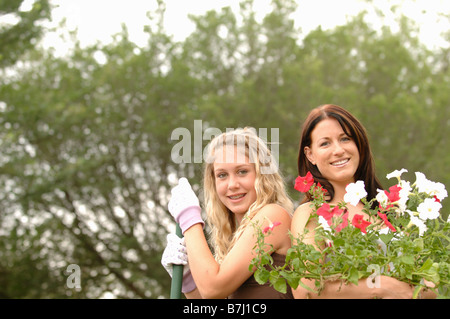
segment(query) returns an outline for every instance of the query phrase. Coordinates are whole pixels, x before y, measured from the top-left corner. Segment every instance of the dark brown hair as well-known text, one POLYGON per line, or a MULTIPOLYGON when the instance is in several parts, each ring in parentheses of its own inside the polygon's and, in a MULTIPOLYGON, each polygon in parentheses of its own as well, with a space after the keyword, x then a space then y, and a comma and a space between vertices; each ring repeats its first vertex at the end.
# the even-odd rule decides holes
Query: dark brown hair
MULTIPOLYGON (((377 188, 382 189, 381 184, 375 174, 375 166, 366 131, 362 124, 350 113, 346 110, 339 106, 331 104, 325 104, 316 108, 311 111, 303 124, 299 148, 298 163, 298 172, 300 176, 305 176, 309 170, 313 176, 315 183, 319 183, 327 190, 331 197, 330 200, 334 198, 334 189, 330 182, 322 176, 316 165, 313 165, 307 158, 304 152, 306 146, 311 147, 311 133, 317 124, 321 121, 328 118, 333 118, 337 120, 342 128, 346 135, 352 138, 356 144, 359 152, 360 158, 358 167, 354 177, 355 181, 360 180, 364 181, 366 190, 368 194, 368 200, 375 198, 377 194, 377 188)), ((311 200, 310 196, 307 192, 304 202, 311 200)))

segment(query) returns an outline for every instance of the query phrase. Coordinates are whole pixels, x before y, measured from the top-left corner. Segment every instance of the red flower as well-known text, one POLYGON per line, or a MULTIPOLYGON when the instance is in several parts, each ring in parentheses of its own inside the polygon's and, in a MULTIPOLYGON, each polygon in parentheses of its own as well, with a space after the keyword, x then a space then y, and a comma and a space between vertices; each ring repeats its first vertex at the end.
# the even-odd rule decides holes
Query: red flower
POLYGON ((386 225, 394 232, 396 231, 395 227, 390 223, 388 219, 386 214, 382 214, 381 212, 377 212, 378 216, 382 219, 385 224, 386 225))
POLYGON ((435 203, 436 202, 440 203, 441 202, 437 197, 435 194, 433 197, 435 199, 435 203))
POLYGON ((385 190, 385 193, 391 203, 395 202, 401 199, 399 193, 402 188, 397 185, 396 185, 389 187, 390 194, 389 192, 385 190))
POLYGON ((335 228, 336 232, 339 232, 344 228, 348 226, 348 213, 347 211, 344 215, 343 213, 344 211, 337 206, 335 206, 332 210, 329 204, 325 203, 316 211, 318 215, 323 217, 327 222, 329 226, 333 226, 333 217, 342 217, 342 223, 338 224, 335 228))
POLYGON ((341 224, 337 225, 336 229, 335 227, 336 232, 339 232, 344 228, 348 226, 348 214, 349 214, 347 210, 346 212, 342 217, 343 220, 341 224))
POLYGON ((272 223, 268 226, 263 229, 263 233, 266 233, 273 230, 275 227, 281 224, 281 222, 276 222, 272 223))
POLYGON ((367 233, 366 228, 368 226, 372 223, 369 222, 364 220, 363 217, 364 217, 363 215, 355 214, 352 221, 352 225, 355 227, 360 229, 363 233, 367 233))
POLYGON ((295 181, 295 185, 294 188, 300 192, 308 192, 313 184, 314 184, 314 180, 312 175, 308 170, 308 172, 305 177, 298 176, 295 181))
POLYGON ((321 207, 316 211, 317 215, 324 217, 325 220, 327 220, 328 224, 331 225, 331 220, 333 216, 333 214, 329 205, 330 204, 324 203, 323 203, 321 207))

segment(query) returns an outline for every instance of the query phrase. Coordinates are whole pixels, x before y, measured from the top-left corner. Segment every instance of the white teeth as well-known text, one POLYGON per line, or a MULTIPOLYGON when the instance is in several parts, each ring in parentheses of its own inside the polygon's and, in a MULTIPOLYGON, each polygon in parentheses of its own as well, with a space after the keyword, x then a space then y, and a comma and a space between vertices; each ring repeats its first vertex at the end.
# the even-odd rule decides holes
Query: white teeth
POLYGON ((244 194, 239 194, 241 195, 229 196, 230 199, 238 199, 246 195, 244 194))
POLYGON ((337 166, 340 165, 344 164, 349 161, 349 159, 345 159, 340 161, 332 163, 331 165, 337 166))

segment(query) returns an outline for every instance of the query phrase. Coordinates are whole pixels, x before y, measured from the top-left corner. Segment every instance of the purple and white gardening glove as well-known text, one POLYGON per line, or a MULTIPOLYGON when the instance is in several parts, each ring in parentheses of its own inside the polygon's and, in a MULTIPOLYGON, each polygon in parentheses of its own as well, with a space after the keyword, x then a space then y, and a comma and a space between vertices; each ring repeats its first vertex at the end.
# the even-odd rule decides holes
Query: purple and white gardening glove
POLYGON ((190 292, 196 288, 196 286, 189 267, 188 261, 187 250, 185 244, 185 238, 181 238, 174 234, 167 234, 167 245, 164 251, 162 256, 161 263, 172 278, 173 272, 173 265, 183 265, 183 269, 182 292, 185 293, 190 292))
POLYGON ((201 216, 201 210, 198 199, 193 190, 188 180, 184 177, 179 179, 178 185, 173 188, 171 192, 172 196, 169 202, 168 207, 169 211, 179 225, 183 233, 192 226, 196 224, 201 223, 204 227, 204 222, 201 216))
POLYGON ((189 268, 188 260, 187 251, 185 244, 185 239, 179 237, 175 234, 171 233, 167 235, 167 244, 162 256, 161 263, 169 274, 171 278, 173 274, 173 265, 181 265, 185 266, 183 273, 185 273, 189 268))

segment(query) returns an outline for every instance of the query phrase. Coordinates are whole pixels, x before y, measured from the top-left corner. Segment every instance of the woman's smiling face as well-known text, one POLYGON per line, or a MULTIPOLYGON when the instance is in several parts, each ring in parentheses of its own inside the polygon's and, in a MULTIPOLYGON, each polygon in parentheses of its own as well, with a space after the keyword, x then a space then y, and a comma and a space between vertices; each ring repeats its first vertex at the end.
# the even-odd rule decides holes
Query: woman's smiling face
POLYGON ((346 185, 354 181, 354 177, 359 165, 360 158, 357 146, 353 139, 346 134, 336 119, 332 118, 326 118, 318 123, 311 133, 311 143, 310 147, 305 147, 304 152, 308 159, 312 164, 316 165, 322 176, 328 180, 332 185, 346 185))
POLYGON ((237 218, 242 218, 249 208, 256 200, 256 192, 255 188, 256 172, 255 165, 249 162, 249 158, 244 154, 239 154, 237 148, 233 146, 224 148, 224 152, 218 157, 214 163, 214 172, 216 191, 221 202, 231 211, 235 214, 238 215, 237 218), (229 155, 225 155, 227 151, 229 155))

